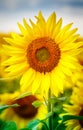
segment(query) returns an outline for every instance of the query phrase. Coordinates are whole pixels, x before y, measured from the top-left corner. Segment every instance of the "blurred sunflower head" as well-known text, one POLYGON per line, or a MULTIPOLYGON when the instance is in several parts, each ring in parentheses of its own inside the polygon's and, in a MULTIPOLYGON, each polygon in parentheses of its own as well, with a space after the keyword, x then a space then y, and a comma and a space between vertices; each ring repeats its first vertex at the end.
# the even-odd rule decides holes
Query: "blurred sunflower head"
POLYGON ((7 44, 7 43, 4 39, 4 37, 8 37, 7 38, 11 36, 10 33, 0 33, 0 93, 9 92, 13 92, 19 88, 19 82, 18 84, 19 81, 15 79, 13 80, 8 79, 6 75, 7 74, 5 70, 6 67, 9 67, 7 66, 2 66, 1 63, 5 61, 8 57, 7 55, 4 55, 3 50, 2 48, 3 44, 7 44))
POLYGON ((11 33, 11 38, 5 38, 5 39, 9 44, 10 45, 5 45, 3 46, 4 54, 8 55, 10 57, 4 62, 3 63, 4 66, 9 66, 5 69, 8 74, 8 77, 15 77, 21 75, 22 75, 20 82, 22 91, 27 91, 29 87, 33 88, 31 89, 33 94, 39 91, 42 95, 48 93, 49 87, 53 95, 57 96, 59 92, 63 92, 63 85, 65 81, 66 77, 71 77, 72 73, 72 71, 75 71, 80 68, 80 66, 77 60, 77 56, 80 52, 81 51, 80 47, 83 43, 81 41, 77 41, 75 40, 79 38, 79 36, 80 35, 76 34, 77 28, 71 29, 72 23, 69 24, 63 27, 62 26, 62 18, 60 18, 57 22, 56 19, 56 15, 54 11, 50 16, 49 16, 47 20, 45 20, 41 12, 39 12, 38 16, 35 16, 36 20, 37 20, 35 24, 30 18, 31 27, 24 18, 23 20, 24 27, 20 24, 18 22, 18 25, 22 34, 20 35, 19 35, 15 33, 11 33))
MULTIPOLYGON (((79 55, 77 57, 79 64, 81 65, 81 69, 77 70, 79 71, 74 71, 72 74, 72 81, 69 82, 68 79, 65 83, 65 87, 68 88, 74 88, 71 86, 83 86, 83 44, 82 45, 80 48, 82 50, 80 54, 79 52, 79 55)), ((83 37, 78 37, 80 38, 76 39, 76 43, 77 42, 79 41, 83 43, 83 38, 83 37)), ((69 80, 71 80, 70 78, 69 80)))
MULTIPOLYGON (((75 87, 74 89, 71 97, 71 101, 69 101, 73 104, 69 105, 64 105, 64 110, 65 110, 67 115, 68 115, 83 116, 83 86, 81 87, 75 87)), ((77 130, 82 130, 83 128, 83 120, 79 120, 73 119, 74 120, 70 119, 72 120, 65 121, 66 127, 67 125, 67 130, 72 130, 70 129, 77 130)))
POLYGON ((19 97, 21 93, 20 92, 16 92, 12 94, 10 93, 0 94, 0 105, 11 105, 16 104, 20 105, 18 107, 14 107, 6 109, 0 116, 0 120, 1 119, 9 121, 11 120, 16 122, 18 128, 24 128, 29 121, 31 121, 31 120, 36 118, 37 120, 37 118, 40 119, 44 119, 47 113, 47 111, 44 105, 42 104, 41 106, 37 107, 37 108, 32 105, 33 102, 35 101, 39 101, 41 100, 40 96, 36 95, 38 96, 33 95, 29 95, 22 98, 18 98, 18 95, 19 97))
POLYGON ((2 53, 2 48, 3 44, 7 44, 7 43, 4 39, 4 37, 8 37, 6 38, 10 37, 10 34, 2 33, 0 33, 0 77, 5 77, 6 73, 4 70, 4 66, 1 65, 2 62, 7 59, 8 56, 6 55, 4 55, 3 51, 2 53))
MULTIPOLYGON (((78 56, 78 59, 77 57, 79 64, 80 62, 81 68, 81 70, 80 71, 76 71, 74 72, 74 76, 72 78, 73 84, 74 86, 83 87, 83 46, 81 47, 82 51, 78 56)), ((83 38, 81 38, 82 43, 83 42, 83 38)))

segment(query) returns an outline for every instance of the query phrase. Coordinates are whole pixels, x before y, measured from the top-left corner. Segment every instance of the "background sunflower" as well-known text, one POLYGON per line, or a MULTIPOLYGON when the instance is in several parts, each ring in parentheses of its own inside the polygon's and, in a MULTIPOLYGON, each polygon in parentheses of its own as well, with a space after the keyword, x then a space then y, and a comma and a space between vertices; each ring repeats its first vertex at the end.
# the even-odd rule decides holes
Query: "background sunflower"
MULTIPOLYGON (((65 103, 64 108, 65 112, 66 110, 66 115, 82 116, 83 116, 83 86, 79 86, 81 87, 75 87, 71 96, 70 104, 71 103, 70 105, 66 105, 65 103)), ((83 128, 83 120, 78 120, 80 119, 76 120, 78 119, 71 119, 67 121, 65 121, 65 125, 68 127, 65 129, 70 130, 70 129, 77 130, 82 130, 83 128)))
POLYGON ((22 94, 20 92, 16 91, 16 92, 12 94, 10 93, 8 93, 0 94, 0 105, 9 105, 16 104, 20 105, 18 107, 14 107, 6 109, 0 116, 0 119, 8 121, 15 121, 17 125, 18 129, 23 128, 25 127, 27 123, 33 119, 44 119, 46 117, 47 111, 44 105, 43 104, 36 108, 31 104, 35 101, 40 101, 40 97, 39 99, 40 96, 36 95, 38 96, 32 95, 26 96, 22 98, 18 98, 20 99, 17 98, 22 94))
POLYGON ((8 92, 12 92, 11 93, 18 89, 19 87, 20 89, 19 85, 20 87, 19 83, 19 79, 13 79, 15 80, 10 79, 12 80, 6 78, 6 74, 4 66, 1 65, 3 61, 7 59, 8 57, 5 55, 4 54, 2 50, 2 48, 3 44, 7 44, 5 40, 4 41, 4 37, 10 37, 10 33, 0 33, 0 93, 8 92))

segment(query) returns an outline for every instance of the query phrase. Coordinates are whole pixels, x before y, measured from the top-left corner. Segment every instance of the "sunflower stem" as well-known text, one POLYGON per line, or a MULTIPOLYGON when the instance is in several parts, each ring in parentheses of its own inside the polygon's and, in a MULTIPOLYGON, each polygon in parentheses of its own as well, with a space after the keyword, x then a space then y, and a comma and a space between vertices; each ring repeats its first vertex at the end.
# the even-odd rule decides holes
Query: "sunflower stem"
POLYGON ((49 130, 53 130, 53 107, 51 106, 53 106, 51 101, 50 100, 52 95, 51 94, 51 90, 49 88, 48 97, 48 113, 51 112, 52 112, 52 115, 48 118, 48 122, 49 130))

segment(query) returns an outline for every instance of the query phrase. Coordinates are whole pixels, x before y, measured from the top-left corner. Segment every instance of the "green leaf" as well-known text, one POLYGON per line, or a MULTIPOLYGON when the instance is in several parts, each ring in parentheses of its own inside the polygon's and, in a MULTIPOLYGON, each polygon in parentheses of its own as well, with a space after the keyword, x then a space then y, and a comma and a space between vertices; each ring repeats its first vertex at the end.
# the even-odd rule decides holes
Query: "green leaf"
POLYGON ((7 122, 0 120, 0 130, 17 130, 17 128, 16 123, 12 121, 8 122, 7 122))
POLYGON ((83 116, 79 116, 71 115, 66 115, 62 117, 61 117, 63 121, 74 119, 77 120, 83 120, 83 116))
POLYGON ((46 115, 46 119, 47 119, 52 116, 52 112, 50 112, 46 115))
POLYGON ((38 125, 40 122, 40 121, 41 120, 38 119, 34 120, 30 121, 30 122, 27 126, 28 129, 31 129, 38 125))
POLYGON ((0 130, 4 130, 3 129, 6 125, 6 121, 2 121, 0 118, 0 130))
POLYGON ((21 128, 23 129, 19 129, 22 130, 32 130, 27 128, 21 128))
POLYGON ((40 107, 42 104, 42 102, 37 100, 33 102, 32 105, 36 108, 40 107))
POLYGON ((59 123, 61 124, 58 124, 54 130, 66 130, 66 125, 65 127, 64 123, 59 123))
POLYGON ((39 123, 43 124, 42 125, 41 127, 45 128, 43 129, 45 130, 49 130, 49 129, 45 121, 43 120, 36 119, 31 121, 29 121, 31 122, 27 124, 29 125, 25 126, 27 127, 20 130, 37 130, 38 127, 38 129, 39 130, 38 125, 39 127, 39 123))
POLYGON ((0 114, 6 109, 12 107, 18 107, 20 105, 16 104, 12 104, 14 105, 4 105, 0 106, 0 114))
POLYGON ((8 122, 5 127, 4 130, 17 130, 16 123, 12 121, 10 122, 8 122))
POLYGON ((26 92, 22 94, 15 99, 18 99, 23 98, 27 96, 29 96, 33 93, 29 92, 26 92))

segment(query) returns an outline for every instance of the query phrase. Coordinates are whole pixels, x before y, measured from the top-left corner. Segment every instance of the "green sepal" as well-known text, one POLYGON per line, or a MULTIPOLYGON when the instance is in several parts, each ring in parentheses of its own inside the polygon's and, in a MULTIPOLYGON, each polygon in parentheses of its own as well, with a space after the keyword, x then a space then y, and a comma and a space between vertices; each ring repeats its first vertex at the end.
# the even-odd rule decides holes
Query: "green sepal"
POLYGON ((32 105, 36 108, 40 107, 43 103, 40 101, 37 100, 33 102, 32 105))
POLYGON ((14 105, 1 105, 0 108, 0 114, 6 109, 12 107, 18 107, 20 105, 16 104, 12 104, 14 105))

